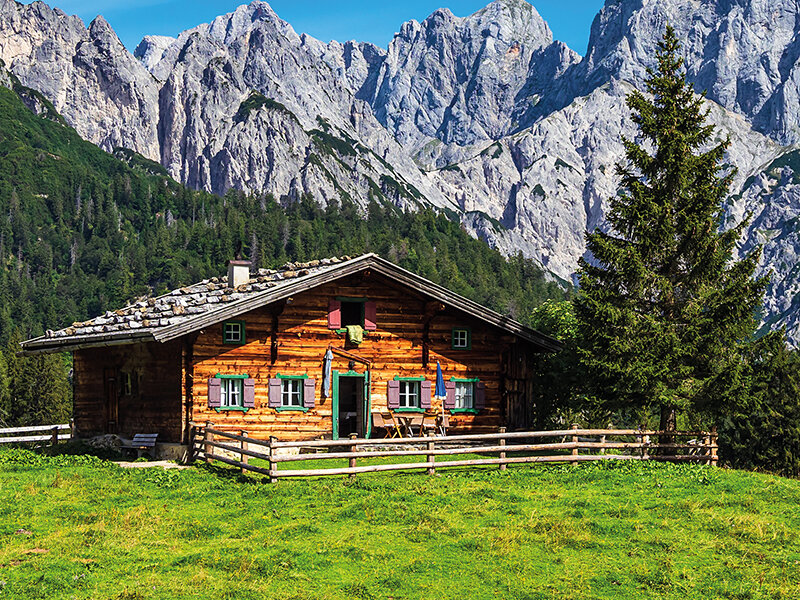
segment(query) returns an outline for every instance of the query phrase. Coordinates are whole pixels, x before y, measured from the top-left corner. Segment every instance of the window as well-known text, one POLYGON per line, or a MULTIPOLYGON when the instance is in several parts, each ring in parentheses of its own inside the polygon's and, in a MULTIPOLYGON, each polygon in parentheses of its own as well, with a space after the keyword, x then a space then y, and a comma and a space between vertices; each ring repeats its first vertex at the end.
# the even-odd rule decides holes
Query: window
POLYGON ((451 380, 445 383, 446 393, 446 397, 444 403, 444 408, 456 413, 464 413, 477 414, 486 407, 486 388, 485 383, 476 378, 451 378, 451 380))
POLYGON ((338 297, 329 301, 328 318, 328 328, 335 330, 342 330, 348 326, 360 326, 367 331, 373 331, 377 329, 376 320, 376 303, 365 298, 348 298, 338 297))
POLYGON ((119 394, 122 396, 135 396, 139 394, 139 373, 135 370, 130 370, 128 371, 121 371, 119 377, 119 394))
POLYGON ((303 389, 304 379, 281 379, 281 407, 304 407, 303 396, 303 389))
POLYGON ((399 381, 399 408, 420 408, 420 381, 399 381))
POLYGON ((227 321, 223 323, 223 343, 230 344, 243 345, 245 342, 245 325, 244 321, 227 321))
POLYGON ((471 349, 471 331, 467 328, 454 328, 452 331, 452 349, 471 349))
POLYGON ((215 377, 208 379, 208 406, 218 411, 241 411, 246 412, 250 409, 255 407, 255 381, 246 374, 225 374, 217 373, 215 377))
POLYGON ((474 392, 475 386, 473 382, 455 382, 455 402, 454 409, 459 410, 475 409, 474 396, 475 396, 474 392))
POLYGON ((243 397, 243 379, 239 378, 221 378, 220 397, 220 408, 244 408, 243 397))
POLYGON ((341 301, 341 326, 346 327, 350 325, 357 325, 364 326, 364 303, 355 301, 341 301))
POLYGON ((133 394, 132 373, 130 372, 121 372, 121 395, 125 396, 129 396, 133 394))
POLYGON ((269 379, 268 386, 268 406, 279 412, 293 412, 298 411, 305 412, 315 407, 315 379, 310 378, 306 375, 283 375, 278 372, 277 377, 269 379))

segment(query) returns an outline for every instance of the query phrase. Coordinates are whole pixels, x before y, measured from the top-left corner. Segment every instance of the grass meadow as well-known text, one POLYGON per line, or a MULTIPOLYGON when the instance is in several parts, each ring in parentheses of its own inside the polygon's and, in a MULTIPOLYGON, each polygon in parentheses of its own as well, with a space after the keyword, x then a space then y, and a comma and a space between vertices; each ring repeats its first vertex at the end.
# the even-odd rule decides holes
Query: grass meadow
POLYGON ((417 473, 370 474, 348 479, 284 480, 270 486, 259 477, 242 477, 230 469, 202 466, 184 470, 126 469, 90 456, 43 456, 24 450, 0 450, 0 598, 27 599, 349 599, 634 599, 800 599, 800 482, 767 475, 700 466, 635 463, 510 467, 505 473, 494 469, 442 471, 433 476, 417 473))

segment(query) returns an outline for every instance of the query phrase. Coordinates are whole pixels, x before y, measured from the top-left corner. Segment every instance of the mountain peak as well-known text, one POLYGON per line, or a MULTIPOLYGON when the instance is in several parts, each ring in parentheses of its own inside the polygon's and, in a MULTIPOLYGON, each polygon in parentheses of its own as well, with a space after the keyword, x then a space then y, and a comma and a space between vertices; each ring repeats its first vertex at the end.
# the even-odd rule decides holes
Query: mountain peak
POLYGON ((88 27, 90 35, 93 37, 107 37, 112 36, 117 39, 116 33, 106 19, 101 15, 97 15, 91 22, 88 27))
POLYGON ((133 54, 135 58, 139 59, 151 73, 155 67, 164 55, 166 51, 176 40, 176 38, 166 36, 152 35, 145 35, 135 49, 133 54))
POLYGON ((247 32, 260 25, 269 24, 273 26, 274 30, 282 35, 296 37, 294 30, 287 22, 282 20, 267 2, 256 0, 248 4, 241 5, 232 12, 222 15, 213 20, 210 24, 204 27, 195 28, 195 30, 205 28, 212 37, 227 43, 240 37, 247 32))
POLYGON ((549 27, 534 6, 523 0, 495 0, 483 8, 469 16, 467 20, 483 28, 481 31, 484 37, 499 37, 507 41, 532 44, 536 47, 543 47, 553 43, 553 36, 549 27))

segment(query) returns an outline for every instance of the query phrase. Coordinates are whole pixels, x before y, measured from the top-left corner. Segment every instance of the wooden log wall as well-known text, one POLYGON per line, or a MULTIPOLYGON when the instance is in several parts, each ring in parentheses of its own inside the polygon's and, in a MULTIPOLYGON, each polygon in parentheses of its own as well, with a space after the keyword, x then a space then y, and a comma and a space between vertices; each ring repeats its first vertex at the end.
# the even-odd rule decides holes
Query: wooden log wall
POLYGON ((503 400, 502 405, 505 423, 508 429, 515 429, 520 430, 532 428, 536 423, 536 401, 533 381, 537 351, 530 343, 519 340, 512 345, 503 357, 503 400))
POLYGON ((74 388, 74 415, 77 437, 87 437, 108 433, 115 433, 129 438, 138 433, 159 433, 159 442, 180 442, 182 436, 181 341, 163 344, 159 343, 134 344, 78 350, 74 352, 73 384, 74 388), (117 421, 113 431, 109 429, 107 414, 107 398, 109 394, 105 379, 106 372, 113 373, 118 401, 117 421), (131 373, 133 378, 130 395, 122 392, 122 373, 131 373))
MULTIPOLYGON (((450 431, 494 432, 502 423, 503 357, 517 338, 458 311, 447 309, 379 275, 366 273, 357 275, 296 295, 283 305, 264 307, 236 318, 246 323, 246 344, 241 346, 222 344, 222 323, 201 330, 191 349, 192 372, 184 379, 193 382, 191 415, 194 422, 212 421, 217 428, 232 431, 247 430, 252 437, 264 439, 271 435, 283 440, 315 439, 332 435, 332 398, 322 398, 323 358, 329 346, 344 350, 370 362, 371 410, 387 411, 387 382, 395 377, 424 377, 435 386, 436 362, 440 361, 445 378, 479 378, 486 386, 486 408, 478 414, 459 414, 450 416, 450 431), (367 298, 377 303, 377 330, 366 333, 362 344, 352 348, 346 341, 346 335, 329 330, 327 320, 329 301, 335 297, 367 298), (255 407, 246 412, 218 410, 208 408, 207 381, 218 373, 229 375, 247 374, 255 380, 255 407), (278 375, 306 375, 316 380, 315 396, 316 406, 307 412, 280 412, 268 407, 268 380, 278 375), (471 328, 471 350, 451 350, 451 336, 453 327, 471 328), (422 363, 427 353, 427 367, 422 363)), ((342 374, 349 370, 347 357, 336 355, 332 366, 342 374)), ((356 361, 355 372, 365 373, 368 366, 356 361)), ((433 399, 432 410, 441 411, 439 403, 433 399)))

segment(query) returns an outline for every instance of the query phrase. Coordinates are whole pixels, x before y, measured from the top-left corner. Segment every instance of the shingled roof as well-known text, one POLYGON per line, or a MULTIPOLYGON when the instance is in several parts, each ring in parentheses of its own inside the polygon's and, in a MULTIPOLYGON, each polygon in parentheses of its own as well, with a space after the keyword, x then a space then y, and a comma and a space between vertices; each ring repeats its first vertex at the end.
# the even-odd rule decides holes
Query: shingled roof
POLYGON ((309 289, 369 268, 448 305, 464 311, 529 341, 546 351, 560 350, 560 344, 555 340, 401 268, 373 254, 355 257, 332 258, 301 263, 289 263, 276 270, 261 269, 251 274, 250 281, 235 288, 228 286, 227 277, 207 279, 192 285, 174 290, 162 296, 141 299, 119 310, 111 311, 88 321, 74 323, 69 327, 55 331, 48 330, 45 335, 21 343, 24 354, 75 350, 81 348, 149 341, 165 342, 309 289))

